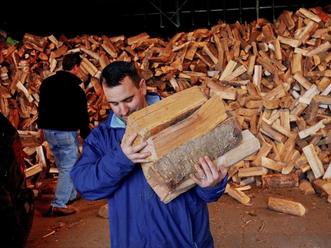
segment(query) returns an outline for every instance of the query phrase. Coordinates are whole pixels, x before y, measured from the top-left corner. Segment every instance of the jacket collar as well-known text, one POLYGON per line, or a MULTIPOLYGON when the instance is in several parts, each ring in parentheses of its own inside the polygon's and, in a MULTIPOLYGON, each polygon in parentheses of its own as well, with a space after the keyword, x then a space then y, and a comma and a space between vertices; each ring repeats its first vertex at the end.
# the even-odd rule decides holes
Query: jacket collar
POLYGON ((56 72, 57 75, 61 77, 66 77, 64 78, 69 79, 73 82, 77 83, 78 86, 80 83, 81 85, 82 81, 78 76, 73 73, 69 71, 64 70, 60 70, 56 72))
MULTIPOLYGON (((126 128, 126 124, 118 117, 113 113, 111 117, 110 126, 112 128, 126 128)), ((149 94, 147 95, 146 96, 147 104, 150 105, 151 105, 159 101, 160 101, 160 96, 155 94, 149 94)))

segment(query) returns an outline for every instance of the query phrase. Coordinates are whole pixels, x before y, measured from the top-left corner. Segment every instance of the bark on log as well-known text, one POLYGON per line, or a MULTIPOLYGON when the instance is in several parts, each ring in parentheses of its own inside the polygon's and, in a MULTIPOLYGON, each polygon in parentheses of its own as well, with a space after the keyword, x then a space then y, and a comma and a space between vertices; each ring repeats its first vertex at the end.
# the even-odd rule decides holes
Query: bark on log
POLYGON ((299 183, 299 176, 293 173, 291 174, 286 175, 280 174, 274 174, 266 175, 262 176, 262 187, 267 188, 279 188, 294 187, 298 187, 299 183))
POLYGON ((214 160, 221 155, 238 145, 241 140, 241 132, 234 118, 230 118, 222 123, 226 116, 222 115, 222 103, 217 108, 217 103, 221 101, 215 97, 208 101, 197 111, 185 120, 174 125, 151 137, 148 141, 149 145, 146 149, 152 152, 152 156, 153 162, 144 164, 142 166, 146 178, 153 189, 165 203, 169 202, 183 192, 194 186, 194 182, 189 178, 190 174, 195 173, 194 165, 201 156, 207 155, 214 160), (214 113, 218 113, 219 117, 217 119, 214 113))

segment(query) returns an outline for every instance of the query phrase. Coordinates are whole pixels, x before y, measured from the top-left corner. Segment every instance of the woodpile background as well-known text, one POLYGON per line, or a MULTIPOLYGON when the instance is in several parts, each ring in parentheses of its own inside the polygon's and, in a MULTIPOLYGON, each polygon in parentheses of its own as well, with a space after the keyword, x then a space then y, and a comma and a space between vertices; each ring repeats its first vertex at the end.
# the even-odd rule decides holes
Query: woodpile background
POLYGON ((133 37, 119 36, 115 37, 84 35, 69 39, 65 37, 39 37, 27 33, 18 45, 10 45, 4 41, 0 41, 0 110, 20 131, 27 155, 26 162, 31 165, 31 175, 40 171, 46 163, 37 130, 36 121, 39 98, 38 90, 43 79, 61 68, 61 61, 64 54, 74 51, 80 51, 83 58, 80 76, 83 80, 89 82, 84 88, 87 96, 91 128, 97 125, 107 117, 109 106, 104 100, 98 78, 102 69, 110 62, 117 60, 134 61, 142 76, 146 79, 149 91, 157 92, 163 97, 196 85, 200 85, 209 96, 217 94, 226 102, 228 110, 235 114, 243 130, 248 129, 260 139, 261 147, 258 153, 232 166, 229 171, 232 182, 227 191, 231 195, 246 205, 251 201, 243 190, 248 189, 250 184, 262 185, 266 187, 292 187, 300 185, 305 193, 313 192, 309 181, 320 194, 328 196, 331 203, 331 184, 328 180, 331 176, 331 22, 330 16, 319 8, 307 9, 301 8, 295 12, 284 11, 275 22, 271 23, 264 19, 259 19, 249 24, 232 24, 220 23, 208 29, 198 29, 192 32, 177 34, 169 40, 150 37, 146 32, 133 37))

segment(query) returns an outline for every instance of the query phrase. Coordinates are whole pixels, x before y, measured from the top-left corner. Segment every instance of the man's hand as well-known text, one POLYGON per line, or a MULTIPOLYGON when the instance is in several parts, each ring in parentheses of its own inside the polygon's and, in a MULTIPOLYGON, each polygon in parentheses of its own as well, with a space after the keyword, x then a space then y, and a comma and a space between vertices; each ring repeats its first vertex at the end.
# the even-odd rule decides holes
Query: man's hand
POLYGON ((216 165, 210 159, 208 156, 204 156, 199 159, 199 164, 194 165, 197 172, 196 174, 191 174, 191 177, 193 181, 201 187, 203 188, 216 186, 225 176, 226 174, 226 169, 222 166, 218 169, 216 165))
POLYGON ((147 160, 146 158, 150 156, 152 154, 149 152, 143 152, 142 150, 147 146, 147 142, 145 141, 140 144, 136 146, 133 146, 133 143, 136 137, 137 137, 137 133, 134 133, 133 135, 128 138, 127 143, 122 143, 121 146, 123 153, 134 163, 140 163, 149 162, 148 158, 147 160))

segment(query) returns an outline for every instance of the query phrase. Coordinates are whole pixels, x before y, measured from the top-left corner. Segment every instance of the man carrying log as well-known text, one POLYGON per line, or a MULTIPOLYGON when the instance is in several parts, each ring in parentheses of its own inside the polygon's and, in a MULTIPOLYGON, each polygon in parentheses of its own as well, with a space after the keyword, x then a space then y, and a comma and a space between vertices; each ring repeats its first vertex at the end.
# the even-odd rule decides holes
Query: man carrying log
POLYGON ((90 132, 89 125, 89 119, 87 109, 87 101, 85 93, 79 85, 82 81, 76 76, 78 72, 81 61, 79 53, 72 53, 64 56, 62 64, 63 70, 59 71, 55 74, 45 79, 40 88, 40 101, 38 109, 38 126, 43 132, 44 136, 48 143, 54 155, 59 174, 55 195, 55 199, 52 202, 49 211, 45 215, 52 216, 61 216, 73 214, 77 211, 68 205, 77 199, 77 193, 70 177, 70 171, 77 159, 79 154, 78 145, 78 130, 80 130, 80 136, 85 139, 90 132))
POLYGON ((106 97, 112 109, 108 119, 92 131, 84 143, 83 154, 72 169, 71 174, 75 187, 85 199, 94 200, 107 198, 109 205, 109 220, 111 236, 111 248, 118 248, 147 248, 158 247, 162 248, 175 247, 202 247, 206 248, 213 247, 213 240, 209 227, 207 203, 217 200, 223 193, 228 180, 225 172, 221 169, 217 169, 216 165, 206 156, 200 158, 197 167, 197 173, 191 177, 196 182, 197 186, 179 196, 168 204, 162 203, 145 179, 140 163, 148 162, 148 158, 151 154, 142 150, 147 146, 146 140, 138 145, 133 145, 137 134, 135 133, 122 143, 128 115, 160 100, 159 96, 155 94, 147 94, 145 80, 140 78, 134 66, 127 62, 118 61, 110 64, 102 70, 101 82, 106 97))

